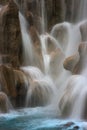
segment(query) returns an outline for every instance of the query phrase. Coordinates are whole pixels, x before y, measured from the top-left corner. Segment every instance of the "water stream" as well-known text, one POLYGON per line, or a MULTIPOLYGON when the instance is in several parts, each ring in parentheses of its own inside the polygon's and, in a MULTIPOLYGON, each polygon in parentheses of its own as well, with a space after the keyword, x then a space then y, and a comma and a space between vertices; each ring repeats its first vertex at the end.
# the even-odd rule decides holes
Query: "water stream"
MULTIPOLYGON (((31 36, 28 29, 29 29, 29 24, 25 17, 19 11, 19 15, 22 37, 23 45, 24 59, 24 63, 22 67, 20 69, 25 73, 26 73, 31 85, 29 86, 26 97, 26 103, 25 107, 27 107, 28 108, 18 110, 10 113, 8 114, 1 114, 0 117, 0 130, 7 130, 5 129, 14 130, 49 130, 87 130, 87 125, 86 121, 82 120, 85 118, 87 119, 84 115, 85 114, 83 113, 87 114, 85 111, 84 113, 86 101, 87 95, 87 59, 85 55, 86 55, 87 48, 83 49, 82 47, 83 51, 79 57, 82 58, 82 70, 77 74, 72 73, 64 69, 63 62, 64 64, 65 59, 75 54, 79 53, 79 49, 78 49, 82 40, 82 36, 80 28, 85 22, 84 21, 86 20, 87 16, 86 11, 87 13, 87 0, 77 0, 73 0, 72 5, 72 20, 74 17, 74 11, 78 2, 79 1, 79 7, 76 13, 77 15, 76 20, 76 24, 72 22, 71 24, 68 20, 68 22, 59 23, 53 26, 53 27, 51 31, 52 32, 46 33, 47 29, 47 20, 45 14, 46 10, 45 9, 45 1, 41 0, 41 25, 42 31, 40 35, 38 35, 39 41, 40 41, 39 45, 41 46, 41 56, 39 60, 37 61, 42 61, 41 67, 38 67, 34 62, 35 57, 36 59, 36 53, 38 56, 38 52, 34 50, 35 47, 31 39, 31 36), (36 102, 40 102, 41 107, 35 107, 36 103, 39 104, 36 102)), ((39 5, 39 1, 37 0, 37 1, 39 5)))

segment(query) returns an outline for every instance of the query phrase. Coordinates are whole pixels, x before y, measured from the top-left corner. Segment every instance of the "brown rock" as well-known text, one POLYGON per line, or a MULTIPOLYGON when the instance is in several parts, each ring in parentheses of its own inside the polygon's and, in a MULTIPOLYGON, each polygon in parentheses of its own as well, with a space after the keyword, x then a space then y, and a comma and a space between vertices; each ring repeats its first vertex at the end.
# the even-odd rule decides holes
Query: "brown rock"
POLYGON ((0 5, 6 5, 9 1, 10 0, 0 0, 0 5))
POLYGON ((2 91, 6 93, 9 97, 14 97, 12 98, 16 97, 17 94, 16 93, 15 85, 14 74, 13 69, 10 67, 6 67, 8 66, 1 65, 0 68, 0 82, 2 87, 1 88, 2 91))
POLYGON ((27 102, 27 106, 35 107, 38 106, 43 106, 47 105, 50 101, 50 99, 52 95, 52 91, 50 87, 48 85, 44 80, 42 81, 35 80, 31 81, 29 90, 28 91, 27 102))
POLYGON ((87 43, 86 42, 82 42, 84 43, 81 43, 78 50, 79 52, 80 58, 78 64, 77 63, 76 68, 78 68, 78 72, 80 73, 84 70, 86 69, 87 65, 87 56, 86 58, 87 52, 87 43))
POLYGON ((6 67, 8 66, 1 65, 0 68, 0 79, 1 91, 2 91, 7 94, 9 98, 10 98, 13 105, 15 107, 21 106, 21 107, 25 105, 25 101, 27 90, 27 89, 29 86, 29 82, 26 76, 23 72, 19 70, 15 70, 11 67, 6 67))
POLYGON ((15 86, 17 97, 16 95, 15 102, 15 106, 18 107, 24 107, 26 102, 26 100, 27 90, 30 85, 29 84, 28 78, 26 76, 22 71, 18 70, 14 70, 15 80, 15 86))
POLYGON ((76 66, 79 61, 80 57, 78 53, 65 59, 64 64, 63 64, 65 69, 70 71, 73 72, 76 66))
POLYGON ((21 45, 21 36, 20 27, 18 13, 18 9, 16 5, 13 1, 14 0, 10 0, 8 5, 2 7, 2 10, 0 12, 0 53, 6 55, 10 55, 11 59, 10 58, 10 63, 12 59, 14 60, 13 56, 14 57, 16 57, 16 62, 14 65, 13 62, 11 63, 14 67, 18 66, 18 65, 20 61, 20 57, 21 53, 20 55, 21 45))
POLYGON ((5 113, 9 112, 10 108, 11 110, 11 105, 9 100, 8 99, 7 95, 5 93, 1 92, 0 93, 0 113, 5 113))

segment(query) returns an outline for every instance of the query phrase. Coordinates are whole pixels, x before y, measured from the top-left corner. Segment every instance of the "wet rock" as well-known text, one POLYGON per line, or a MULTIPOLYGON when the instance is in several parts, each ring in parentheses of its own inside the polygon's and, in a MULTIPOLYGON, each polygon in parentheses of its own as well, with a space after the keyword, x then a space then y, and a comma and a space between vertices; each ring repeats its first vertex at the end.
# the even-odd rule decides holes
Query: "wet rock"
POLYGON ((33 42, 33 44, 38 43, 40 44, 37 46, 41 46, 40 41, 39 35, 35 27, 33 26, 32 25, 29 29, 30 34, 33 42))
POLYGON ((39 106, 43 106, 47 105, 50 101, 50 97, 52 94, 52 90, 46 82, 44 81, 33 80, 30 84, 30 87, 27 94, 27 106, 34 107, 39 106))
POLYGON ((14 107, 20 107, 18 106, 23 107, 25 105, 25 101, 27 90, 27 89, 29 86, 29 82, 26 75, 21 71, 20 70, 16 70, 11 67, 6 66, 2 65, 0 67, 0 79, 1 91, 2 91, 7 94, 10 99, 12 104, 13 104, 14 107))
POLYGON ((1 63, 5 64, 9 64, 10 62, 10 55, 0 55, 0 64, 3 64, 1 63))
POLYGON ((6 94, 2 92, 0 92, 0 113, 5 113, 9 112, 10 108, 11 110, 11 105, 6 94))
POLYGON ((14 97, 12 98, 16 97, 15 85, 14 74, 13 69, 10 67, 6 67, 8 66, 1 65, 0 68, 0 82, 2 87, 1 90, 6 93, 9 97, 14 97))
POLYGON ((68 127, 69 127, 75 124, 73 122, 69 122, 67 123, 63 126, 68 127))
POLYGON ((74 74, 80 74, 84 72, 82 71, 86 72, 84 70, 86 69, 87 57, 86 58, 87 48, 87 43, 85 42, 84 42, 80 44, 78 49, 78 53, 65 59, 64 64, 63 64, 65 69, 70 71, 74 74))
POLYGON ((6 5, 9 1, 10 0, 0 0, 0 5, 6 5))
POLYGON ((20 55, 21 49, 22 48, 21 45, 22 45, 21 42, 21 35, 20 26, 19 22, 18 9, 16 5, 13 1, 14 0, 11 0, 7 5, 3 6, 1 11, 0 12, 0 53, 6 55, 10 55, 10 62, 14 67, 19 66, 19 64, 21 60, 22 56, 20 56, 21 54, 20 55), (16 60, 16 64, 15 62, 16 60))
POLYGON ((87 60, 86 53, 87 55, 87 43, 86 42, 82 42, 84 43, 81 43, 78 50, 79 52, 80 58, 78 64, 76 66, 77 71, 79 74, 84 73, 85 75, 85 72, 87 60))
POLYGON ((74 70, 76 66, 79 61, 80 57, 78 53, 65 59, 64 64, 63 64, 65 69, 71 71, 73 73, 74 70))
POLYGON ((51 27, 57 23, 59 23, 63 21, 64 21, 65 17, 65 7, 66 9, 65 4, 65 0, 57 0, 59 1, 55 0, 45 0, 45 2, 47 14, 48 17, 47 18, 49 31, 51 28, 51 27))
POLYGON ((18 70, 14 70, 15 79, 15 83, 16 95, 17 93, 16 99, 15 97, 16 102, 15 106, 18 107, 24 107, 25 106, 26 98, 27 90, 29 86, 29 84, 28 80, 26 76, 23 72, 18 70))
POLYGON ((79 130, 80 129, 79 126, 75 126, 74 129, 75 130, 79 130))

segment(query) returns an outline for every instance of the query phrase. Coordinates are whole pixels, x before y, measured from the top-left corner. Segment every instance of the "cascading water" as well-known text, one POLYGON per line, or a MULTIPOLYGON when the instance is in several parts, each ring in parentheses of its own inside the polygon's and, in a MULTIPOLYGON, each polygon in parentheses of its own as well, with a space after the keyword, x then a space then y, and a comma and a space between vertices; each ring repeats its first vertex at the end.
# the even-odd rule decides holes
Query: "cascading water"
POLYGON ((27 65, 31 65, 33 61, 32 62, 33 58, 33 53, 32 42, 29 34, 28 33, 27 26, 29 26, 23 15, 20 13, 19 12, 19 16, 21 28, 22 37, 23 43, 24 59, 24 64, 27 65))
MULTIPOLYGON (((42 1, 36 0, 37 4, 41 3, 40 4, 41 10, 40 8, 41 13, 39 13, 41 17, 41 32, 40 36, 38 33, 39 44, 40 48, 39 48, 41 53, 40 58, 38 61, 42 61, 41 68, 36 64, 34 63, 36 58, 36 56, 38 49, 35 50, 35 45, 32 41, 31 35, 28 30, 30 26, 26 18, 20 13, 19 14, 20 24, 23 43, 24 58, 24 62, 23 67, 20 67, 20 71, 21 70, 26 74, 27 78, 29 84, 28 85, 26 99, 26 103, 25 107, 29 107, 30 108, 27 110, 21 110, 17 113, 18 119, 23 117, 24 115, 25 120, 23 120, 26 125, 26 123, 31 125, 27 127, 26 130, 29 128, 30 129, 40 130, 40 127, 38 126, 37 125, 41 119, 41 129, 45 129, 44 125, 47 124, 47 128, 46 129, 49 129, 53 128, 53 130, 57 130, 58 128, 62 130, 65 129, 70 130, 80 129, 80 126, 83 128, 83 126, 79 124, 79 127, 75 127, 75 123, 78 124, 80 123, 72 121, 71 122, 67 121, 70 123, 63 122, 64 128, 61 124, 57 119, 55 120, 55 116, 57 118, 57 116, 67 118, 71 120, 70 118, 77 119, 75 118, 82 119, 87 119, 86 105, 87 95, 87 81, 86 83, 87 77, 87 66, 86 68, 87 62, 86 53, 87 49, 86 40, 84 40, 86 42, 81 45, 80 43, 83 42, 84 37, 84 30, 83 25, 87 22, 86 20, 87 16, 86 14, 87 6, 86 8, 87 2, 87 0, 73 0, 71 9, 72 11, 71 21, 75 21, 77 23, 76 24, 65 22, 54 25, 54 26, 49 34, 45 32, 48 30, 46 25, 48 21, 46 20, 45 15, 46 10, 45 9, 45 0, 40 0, 42 1), (77 4, 79 6, 77 11, 75 15, 75 13, 77 4), (71 72, 67 71, 67 70, 71 70, 72 65, 74 67, 71 72), (31 116, 28 120, 27 116, 31 116), (31 118, 35 118, 34 121, 32 121, 33 119, 31 118), (56 126, 58 125, 57 122, 61 126, 56 126), (28 114, 28 110, 31 112, 29 113, 28 114), (74 59, 78 57, 80 58, 76 59, 74 59), (64 68, 64 67, 68 69, 66 70, 64 68), (34 122, 30 124, 30 122, 32 122, 34 122), (72 74, 73 71, 73 76, 72 74), (50 114, 48 113, 51 112, 50 114), (51 118, 52 120, 49 119, 51 118), (53 126, 55 125, 56 127, 53 126)), ((61 3, 64 5, 64 10, 66 5, 63 0, 61 3)), ((63 14, 66 15, 68 14, 65 14, 67 11, 63 14)), ((15 123, 15 118, 14 121, 15 123)))
MULTIPOLYGON (((71 74, 65 70, 64 71, 63 63, 65 59, 66 58, 73 55, 78 53, 78 48, 81 42, 81 35, 80 28, 81 24, 78 23, 75 25, 68 22, 61 23, 54 26, 50 34, 45 33, 47 29, 46 29, 45 6, 45 1, 43 0, 41 0, 41 14, 40 14, 42 18, 41 21, 42 34, 39 37, 41 45, 41 49, 43 62, 44 66, 44 73, 39 70, 41 68, 38 68, 34 65, 33 67, 33 56, 34 58, 33 51, 34 53, 33 49, 34 47, 30 39, 31 39, 31 37, 26 29, 27 23, 23 16, 20 13, 20 21, 21 25, 22 35, 24 46, 26 49, 30 48, 30 51, 26 50, 25 53, 26 54, 25 59, 29 61, 31 66, 23 68, 23 71, 29 75, 30 78, 31 76, 31 86, 33 86, 34 87, 30 87, 27 94, 27 107, 29 102, 32 102, 32 95, 32 94, 36 93, 34 91, 35 88, 37 94, 39 90, 40 92, 41 93, 45 95, 41 97, 43 98, 47 97, 46 96, 44 92, 44 88, 48 89, 50 85, 51 90, 48 94, 50 94, 51 91, 55 91, 57 90, 57 94, 54 95, 56 95, 57 103, 58 103, 59 103, 62 96, 64 92, 64 88, 65 90, 67 85, 67 80, 68 80, 71 74), (49 82, 52 82, 51 84, 49 83, 48 87, 47 88, 46 80, 49 82), (28 59, 29 55, 31 57, 28 59), (35 87, 35 84, 39 84, 37 85, 35 87), (48 78, 49 78, 51 80, 49 81, 48 78), (62 79, 64 79, 63 83, 62 80, 62 79), (43 84, 45 85, 41 85, 41 83, 43 84), (29 54, 26 53, 29 52, 29 54), (47 78, 45 78, 45 77, 49 77, 47 78), (53 83, 54 82, 56 83, 53 84, 53 83), (26 33, 26 38, 25 36, 26 33), (26 44, 27 43, 29 44, 26 44), (30 101, 29 100, 30 98, 30 101)), ((82 10, 81 16, 79 15, 82 7, 83 7, 86 5, 86 1, 82 2, 81 0, 80 5, 80 6, 78 10, 78 21, 79 21, 86 18, 86 14, 84 14, 86 7, 82 10)), ((73 9, 74 3, 75 1, 73 1, 72 7, 73 9)), ((79 101, 79 97, 77 101, 78 103, 79 101)), ((54 96, 52 95, 51 95, 52 97, 54 96)), ((33 98, 37 98, 35 97, 33 97, 33 98)), ((59 105, 57 104, 57 105, 58 107, 59 105)), ((37 3, 39 2, 38 0, 37 3)), ((81 95, 80 98, 82 97, 81 95)), ((36 99, 35 101, 37 102, 36 99)))

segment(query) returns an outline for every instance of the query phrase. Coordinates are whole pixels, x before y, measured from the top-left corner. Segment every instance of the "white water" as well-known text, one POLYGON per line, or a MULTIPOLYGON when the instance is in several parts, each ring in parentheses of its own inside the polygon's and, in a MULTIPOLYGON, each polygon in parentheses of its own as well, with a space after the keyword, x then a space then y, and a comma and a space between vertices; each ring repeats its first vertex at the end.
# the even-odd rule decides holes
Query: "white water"
POLYGON ((24 56, 24 65, 31 65, 33 62, 33 53, 32 42, 31 38, 29 34, 29 31, 27 27, 29 26, 23 15, 19 12, 19 17, 21 29, 22 38, 23 42, 23 46, 24 56))
MULTIPOLYGON (((46 25, 47 27, 47 21, 46 14, 45 5, 45 1, 43 0, 41 0, 41 21, 42 31, 41 29, 43 35, 46 31, 47 29, 46 25)), ((39 5, 39 0, 38 3, 39 5)))
MULTIPOLYGON (((79 4, 77 19, 76 21, 79 21, 75 24, 69 23, 70 22, 65 22, 54 25, 54 26, 50 34, 45 33, 47 29, 46 30, 45 8, 45 4, 44 0, 41 0, 41 6, 42 26, 42 34, 39 36, 41 44, 41 48, 43 63, 44 69, 43 73, 41 69, 36 67, 37 66, 33 66, 33 62, 34 57, 33 53, 33 45, 31 39, 31 37, 27 29, 27 22, 21 14, 19 15, 20 17, 21 28, 22 34, 24 53, 24 63, 30 66, 26 67, 22 67, 23 71, 27 74, 30 81, 30 86, 27 93, 27 97, 26 106, 28 106, 30 101, 31 102, 32 102, 31 98, 32 98, 33 93, 36 97, 33 98, 37 98, 37 94, 41 96, 37 99, 41 98, 41 99, 44 103, 43 99, 47 100, 47 98, 49 98, 49 102, 50 104, 50 99, 53 101, 53 105, 55 101, 55 103, 54 107, 58 107, 59 109, 59 105, 61 101, 63 98, 63 102, 62 109, 60 109, 62 115, 62 111, 68 102, 71 102, 71 106, 73 103, 73 106, 70 114, 69 117, 74 118, 82 118, 82 114, 84 113, 83 108, 84 110, 84 102, 86 95, 87 88, 86 83, 85 81, 84 83, 84 78, 86 78, 87 72, 86 66, 87 64, 86 60, 82 60, 83 61, 82 70, 79 74, 79 75, 71 77, 73 75, 72 74, 64 69, 63 64, 64 60, 68 57, 78 53, 78 49, 80 44, 82 41, 82 35, 80 31, 81 24, 83 24, 86 22, 82 21, 86 19, 87 0, 81 0, 79 4), (79 105, 80 107, 78 111, 78 109, 79 105), (35 95, 35 91, 36 91, 36 95, 35 95), (81 87, 83 86, 84 88, 81 87), (50 94, 50 98, 49 97, 50 94)), ((74 10, 75 6, 75 1, 73 0, 72 11, 74 10)), ((84 55, 86 55, 86 53, 85 52, 81 58, 83 59, 84 55)))
MULTIPOLYGON (((71 6, 70 7, 71 13, 70 17, 69 15, 71 22, 75 21, 73 22, 77 23, 86 19, 87 17, 87 12, 86 14, 87 10, 87 0, 71 0, 71 4, 70 2, 71 6)), ((68 12, 67 11, 67 13, 68 13, 68 12)), ((67 15, 67 14, 66 13, 66 15, 67 15)))

